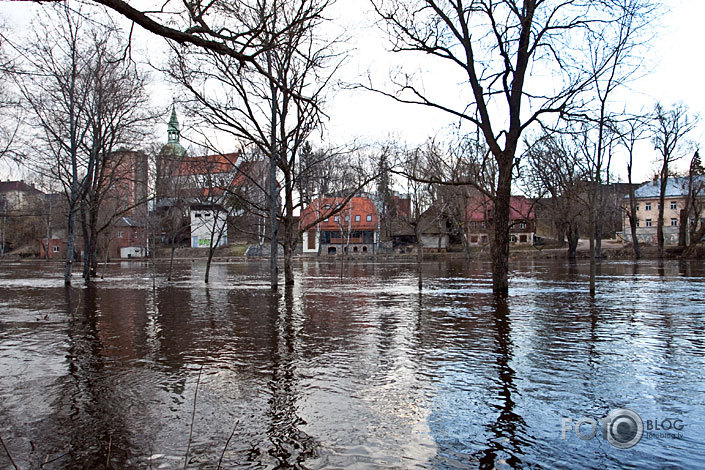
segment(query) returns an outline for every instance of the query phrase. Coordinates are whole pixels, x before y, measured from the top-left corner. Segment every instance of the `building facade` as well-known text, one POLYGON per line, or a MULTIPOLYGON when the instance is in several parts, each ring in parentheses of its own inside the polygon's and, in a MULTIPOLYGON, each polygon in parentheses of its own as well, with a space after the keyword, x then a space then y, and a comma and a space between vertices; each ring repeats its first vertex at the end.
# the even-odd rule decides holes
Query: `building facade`
MULTIPOLYGON (((657 230, 660 201, 660 179, 655 179, 638 187, 634 193, 636 203, 637 225, 636 235, 639 243, 657 245, 657 230)), ((688 177, 674 177, 667 180, 664 202, 663 228, 664 245, 678 246, 681 227, 681 211, 685 209, 687 199, 690 193, 690 181, 688 177)), ((624 243, 632 243, 632 236, 629 218, 630 206, 629 196, 624 196, 623 205, 622 231, 620 235, 624 243)), ((703 211, 698 211, 697 218, 690 216, 689 224, 705 224, 703 211)), ((701 188, 705 186, 705 176, 696 176, 693 181, 701 188)), ((686 230, 686 245, 689 241, 689 230, 686 230)), ((702 203, 704 196, 701 191, 698 200, 702 203)))
MULTIPOLYGON (((533 245, 536 227, 536 221, 532 202, 523 196, 512 196, 510 200, 510 243, 516 245, 533 245)), ((491 235, 490 230, 493 224, 494 210, 492 202, 485 196, 480 196, 471 201, 468 207, 467 235, 468 241, 471 245, 482 245, 489 244, 491 235)))
POLYGON ((303 234, 303 254, 334 255, 343 253, 350 254, 371 254, 376 252, 379 239, 379 215, 376 207, 372 200, 366 197, 352 197, 339 212, 334 215, 330 213, 343 204, 344 198, 338 197, 315 198, 301 213, 300 226, 305 227, 322 217, 322 221, 309 228, 303 234))

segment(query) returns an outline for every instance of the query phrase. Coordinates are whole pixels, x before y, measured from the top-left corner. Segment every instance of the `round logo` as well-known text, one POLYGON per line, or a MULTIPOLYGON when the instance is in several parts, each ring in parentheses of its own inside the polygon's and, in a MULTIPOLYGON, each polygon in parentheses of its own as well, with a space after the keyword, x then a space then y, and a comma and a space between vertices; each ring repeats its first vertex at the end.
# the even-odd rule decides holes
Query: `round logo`
POLYGON ((641 440, 644 430, 643 422, 640 416, 634 411, 627 409, 616 409, 611 411, 605 420, 606 426, 606 436, 609 443, 615 447, 621 449, 628 449, 634 446, 641 440))

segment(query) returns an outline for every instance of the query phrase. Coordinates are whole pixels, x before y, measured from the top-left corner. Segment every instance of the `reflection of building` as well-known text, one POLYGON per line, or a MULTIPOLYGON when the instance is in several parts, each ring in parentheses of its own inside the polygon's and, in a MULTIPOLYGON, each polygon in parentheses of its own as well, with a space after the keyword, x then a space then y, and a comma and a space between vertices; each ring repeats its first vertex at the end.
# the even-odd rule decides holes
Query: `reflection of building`
MULTIPOLYGON (((637 213, 637 237, 640 243, 649 244, 657 244, 657 231, 660 195, 660 179, 655 179, 640 186, 634 191, 637 213)), ((689 178, 685 177, 668 178, 666 187, 663 225, 664 245, 677 245, 679 241, 680 221, 681 210, 685 209, 687 199, 690 192, 689 178)), ((623 199, 623 227, 622 238, 625 243, 632 243, 631 229, 628 214, 630 210, 629 195, 623 199)), ((698 198, 701 208, 705 196, 702 191, 705 187, 705 176, 694 176, 694 185, 696 189, 700 189, 698 198)), ((701 224, 705 224, 702 211, 697 211, 701 224)), ((693 224, 698 221, 691 214, 689 223, 693 224)), ((686 230, 686 244, 691 243, 688 239, 690 235, 689 230, 686 230)))
POLYGON ((308 229, 303 235, 303 253, 334 254, 343 252, 350 253, 373 253, 378 240, 378 214, 377 209, 373 202, 367 197, 353 197, 336 215, 327 215, 343 203, 344 198, 333 197, 315 198, 301 213, 300 226, 307 226, 323 216, 322 221, 308 229))
MULTIPOLYGON (((515 244, 533 244, 535 229, 535 217, 532 203, 526 198, 522 196, 512 196, 510 200, 510 243, 515 244)), ((494 216, 493 212, 494 206, 488 197, 479 197, 471 201, 468 207, 468 242, 473 245, 489 244, 490 229, 492 225, 494 216)))

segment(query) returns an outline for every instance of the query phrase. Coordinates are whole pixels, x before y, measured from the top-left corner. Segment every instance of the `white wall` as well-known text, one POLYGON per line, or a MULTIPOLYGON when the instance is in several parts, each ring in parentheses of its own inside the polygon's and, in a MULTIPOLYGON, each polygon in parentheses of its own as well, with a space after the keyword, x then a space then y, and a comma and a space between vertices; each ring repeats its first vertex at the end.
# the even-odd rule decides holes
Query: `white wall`
POLYGON ((191 209, 190 213, 191 225, 191 247, 196 248, 208 248, 210 245, 211 233, 214 233, 214 244, 222 230, 222 236, 218 246, 225 246, 227 243, 227 217, 225 212, 212 209, 191 209))

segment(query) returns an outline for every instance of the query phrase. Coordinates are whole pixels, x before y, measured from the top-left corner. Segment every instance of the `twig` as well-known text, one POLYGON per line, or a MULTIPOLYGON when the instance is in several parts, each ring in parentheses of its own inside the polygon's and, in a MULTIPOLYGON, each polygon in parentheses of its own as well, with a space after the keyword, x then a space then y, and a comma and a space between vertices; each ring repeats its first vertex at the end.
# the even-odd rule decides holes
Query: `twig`
POLYGON ((195 390, 194 395, 192 414, 190 426, 190 430, 186 453, 185 456, 184 469, 186 469, 188 464, 188 459, 192 437, 195 418, 197 402, 198 390, 200 383, 201 374, 203 369, 203 365, 201 365, 198 376, 195 390))
POLYGON ((223 467, 221 467, 223 458, 230 441, 231 441, 232 437, 233 437, 239 423, 239 419, 235 424, 235 425, 231 434, 226 442, 225 446, 221 454, 218 464, 217 470, 219 470, 223 467))
POLYGON ((0 435, 0 442, 2 445, 11 463, 15 469, 15 470, 19 470, 18 466, 15 463, 4 441, 0 435))
POLYGON ((111 435, 109 436, 108 449, 106 463, 106 469, 109 469, 110 467, 111 446, 112 437, 111 435))

